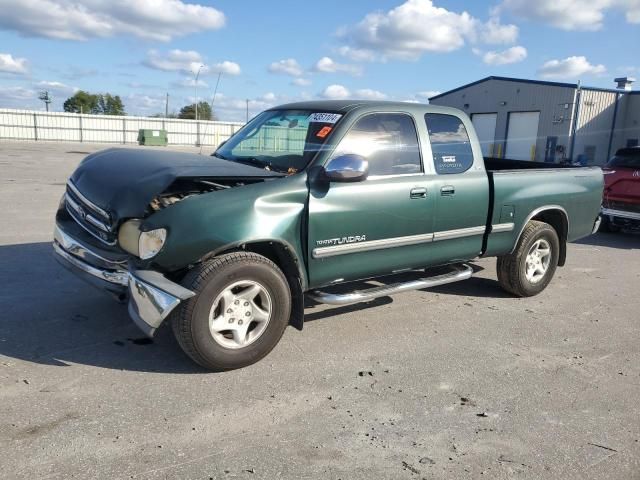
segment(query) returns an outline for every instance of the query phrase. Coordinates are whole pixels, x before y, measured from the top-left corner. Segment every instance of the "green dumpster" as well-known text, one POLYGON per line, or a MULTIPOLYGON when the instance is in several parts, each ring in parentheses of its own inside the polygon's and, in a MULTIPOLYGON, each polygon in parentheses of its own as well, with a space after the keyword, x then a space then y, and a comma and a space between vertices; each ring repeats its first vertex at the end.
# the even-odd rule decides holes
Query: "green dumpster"
POLYGON ((139 145, 154 146, 167 146, 168 142, 168 136, 166 130, 160 130, 140 129, 138 135, 138 141, 139 145))

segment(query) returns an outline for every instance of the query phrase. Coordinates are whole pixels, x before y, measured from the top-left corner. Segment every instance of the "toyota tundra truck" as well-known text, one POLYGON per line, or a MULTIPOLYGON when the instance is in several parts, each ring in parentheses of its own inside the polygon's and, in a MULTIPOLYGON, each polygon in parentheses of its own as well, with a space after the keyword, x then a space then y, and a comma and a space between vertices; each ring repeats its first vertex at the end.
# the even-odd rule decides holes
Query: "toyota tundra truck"
POLYGON ((497 257, 497 279, 502 288, 517 297, 536 296, 548 286, 558 266, 565 265, 568 243, 597 231, 604 183, 601 169, 484 158, 471 122, 463 112, 445 107, 394 102, 318 101, 282 105, 259 114, 209 156, 148 149, 109 149, 87 156, 70 178, 57 212, 53 246, 60 263, 127 304, 130 317, 150 337, 164 323, 170 323, 178 343, 189 357, 207 369, 218 371, 243 367, 260 360, 274 348, 288 325, 303 329, 305 296, 319 303, 343 305, 468 279, 474 272, 468 262, 478 258, 497 257), (358 290, 348 285, 364 279, 377 279, 379 286, 358 290))

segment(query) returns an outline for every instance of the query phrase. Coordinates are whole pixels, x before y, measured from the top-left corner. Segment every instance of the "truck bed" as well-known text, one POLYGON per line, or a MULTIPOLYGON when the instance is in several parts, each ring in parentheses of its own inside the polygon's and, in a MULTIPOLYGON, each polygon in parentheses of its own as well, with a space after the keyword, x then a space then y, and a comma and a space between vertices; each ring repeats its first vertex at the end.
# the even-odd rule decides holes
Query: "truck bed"
POLYGON ((487 227, 513 224, 512 230, 492 231, 489 227, 483 250, 485 256, 494 256, 508 253, 513 249, 522 230, 528 221, 540 210, 550 208, 564 213, 570 220, 566 222, 566 237, 569 242, 592 234, 592 227, 596 219, 592 212, 597 212, 602 201, 603 177, 600 167, 587 167, 546 163, 489 158, 485 158, 485 166, 489 180, 490 196, 490 203, 487 227))

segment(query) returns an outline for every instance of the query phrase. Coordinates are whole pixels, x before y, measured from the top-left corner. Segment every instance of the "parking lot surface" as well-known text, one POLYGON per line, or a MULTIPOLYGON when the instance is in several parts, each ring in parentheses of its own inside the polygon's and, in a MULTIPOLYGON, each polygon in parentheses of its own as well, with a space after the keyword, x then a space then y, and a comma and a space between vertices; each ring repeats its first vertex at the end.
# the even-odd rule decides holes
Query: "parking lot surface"
POLYGON ((303 333, 289 327, 277 348, 260 363, 241 370, 217 374, 202 371, 183 354, 166 327, 148 342, 129 319, 125 308, 64 270, 52 258, 51 237, 55 212, 67 178, 84 155, 105 145, 0 142, 0 451, 2 478, 215 478, 358 479, 487 478, 640 479, 640 234, 598 234, 569 246, 567 265, 559 270, 549 288, 536 298, 516 299, 503 292, 496 282, 495 258, 475 261, 476 275, 466 282, 399 295, 349 307, 309 306, 303 333))

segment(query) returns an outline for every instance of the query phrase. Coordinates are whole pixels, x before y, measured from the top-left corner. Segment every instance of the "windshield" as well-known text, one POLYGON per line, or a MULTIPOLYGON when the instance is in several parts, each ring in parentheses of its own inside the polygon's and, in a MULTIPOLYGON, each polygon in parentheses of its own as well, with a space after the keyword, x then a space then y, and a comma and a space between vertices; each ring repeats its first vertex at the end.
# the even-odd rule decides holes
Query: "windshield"
POLYGON ((640 148, 637 152, 629 152, 619 153, 611 159, 607 165, 608 167, 627 168, 640 168, 640 148))
POLYGON ((217 150, 213 155, 224 159, 241 163, 247 163, 262 168, 283 173, 292 174, 303 170, 327 141, 342 114, 304 110, 272 110, 263 112, 251 121, 217 150))

